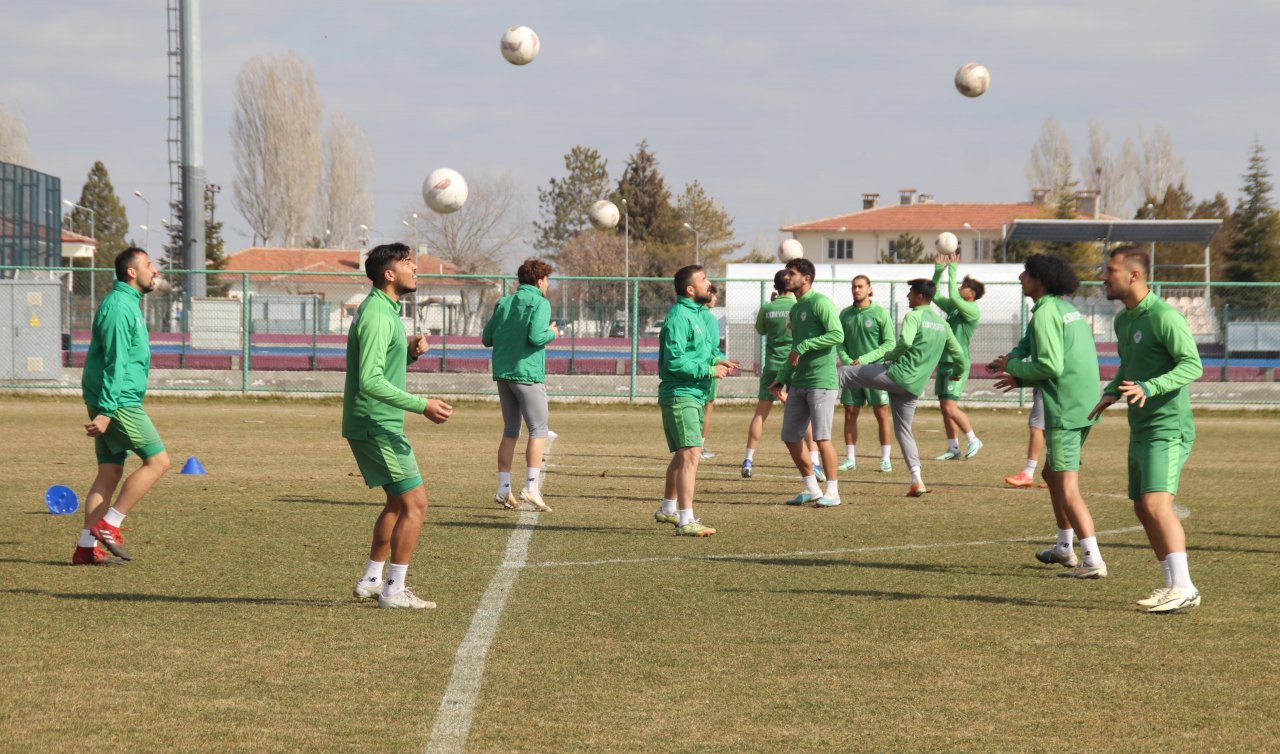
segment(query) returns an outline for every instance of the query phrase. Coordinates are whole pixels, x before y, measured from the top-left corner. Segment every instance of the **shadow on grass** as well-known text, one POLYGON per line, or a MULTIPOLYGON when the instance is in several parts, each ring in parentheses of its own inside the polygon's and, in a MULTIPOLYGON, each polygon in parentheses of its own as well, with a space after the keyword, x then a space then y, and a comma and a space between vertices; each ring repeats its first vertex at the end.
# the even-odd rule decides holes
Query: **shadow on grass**
MULTIPOLYGON (((547 524, 539 522, 535 530, 540 531, 591 532, 603 533, 622 532, 632 533, 652 528, 648 526, 624 527, 578 526, 547 524)), ((507 529, 518 528, 514 520, 508 521, 445 521, 434 524, 438 526, 496 529, 507 529)))
MULTIPOLYGON (((1274 555, 1280 555, 1280 550, 1274 550, 1232 547, 1219 547, 1189 544, 1187 548, 1188 552, 1209 552, 1255 554, 1274 555)), ((1151 551, 1149 543, 1127 543, 1107 542, 1103 544, 1103 549, 1118 548, 1133 549, 1143 551, 1151 551)))
POLYGON ((1280 539, 1280 534, 1258 533, 1217 532, 1200 532, 1207 536, 1217 536, 1243 538, 1274 539, 1280 539))
POLYGON ((763 565, 816 567, 844 567, 946 574, 976 576, 1035 578, 1051 577, 1058 572, 1032 566, 1017 565, 1015 570, 999 569, 995 570, 971 568, 967 566, 930 563, 897 563, 815 558, 738 558, 737 562, 752 563, 763 565))
POLYGON ((144 602, 167 603, 269 605, 331 608, 343 603, 335 600, 313 600, 263 597, 235 597, 189 596, 123 593, 79 593, 53 592, 40 589, 20 588, 0 589, 0 593, 94 602, 144 602))
POLYGON ((69 560, 56 561, 54 560, 37 560, 14 558, 0 558, 0 563, 16 563, 32 565, 72 566, 69 560))
MULTIPOLYGON (((375 501, 358 501, 318 498, 318 497, 298 495, 283 495, 275 498, 273 502, 293 504, 292 503, 327 505, 353 507, 359 507, 382 508, 386 503, 375 501)), ((441 503, 434 500, 429 500, 429 508, 463 508, 468 506, 452 505, 448 503, 441 503)))
POLYGON ((922 600, 941 600, 959 602, 1092 611, 1113 609, 1109 606, 1084 603, 1072 600, 1045 600, 991 595, 953 594, 934 595, 930 594, 862 589, 796 589, 792 590, 775 590, 775 593, 802 595, 808 594, 866 598, 878 600, 903 601, 922 600))

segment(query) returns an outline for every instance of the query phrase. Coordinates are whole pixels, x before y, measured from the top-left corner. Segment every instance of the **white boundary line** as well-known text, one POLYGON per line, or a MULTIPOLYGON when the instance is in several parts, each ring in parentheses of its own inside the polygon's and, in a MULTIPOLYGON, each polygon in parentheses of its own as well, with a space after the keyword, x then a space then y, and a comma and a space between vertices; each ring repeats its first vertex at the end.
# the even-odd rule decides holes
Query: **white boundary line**
POLYGON ((482 597, 467 631, 457 650, 449 683, 439 706, 434 725, 426 750, 430 754, 451 754, 464 751, 482 682, 487 653, 495 636, 501 615, 520 571, 526 564, 529 542, 538 520, 538 513, 527 511, 522 513, 508 541, 504 558, 482 597))

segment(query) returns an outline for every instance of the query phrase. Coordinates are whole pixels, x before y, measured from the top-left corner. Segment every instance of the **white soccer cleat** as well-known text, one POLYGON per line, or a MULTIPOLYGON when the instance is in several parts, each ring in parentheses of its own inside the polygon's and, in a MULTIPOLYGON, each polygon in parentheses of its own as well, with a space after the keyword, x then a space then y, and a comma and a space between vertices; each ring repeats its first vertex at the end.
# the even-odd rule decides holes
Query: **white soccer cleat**
POLYGON ((378 602, 379 608, 422 609, 431 609, 436 607, 436 603, 424 600, 416 596, 408 587, 388 597, 379 593, 378 602))
POLYGON ((497 493, 494 498, 495 502, 510 510, 521 510, 523 505, 509 492, 505 494, 497 493))
POLYGON ((1057 573, 1057 577, 1084 579, 1100 579, 1108 576, 1108 571, 1105 562, 1101 562, 1096 565, 1092 566, 1081 564, 1075 567, 1064 570, 1057 573))
POLYGON ((1136 603, 1139 607, 1149 608, 1161 603, 1164 599, 1170 587, 1162 587, 1155 590, 1145 598, 1137 600, 1136 603))
POLYGON ((359 600, 376 600, 381 595, 384 583, 382 579, 361 579, 355 585, 353 589, 353 596, 359 600))
POLYGON ((531 510, 539 512, 552 512, 552 510, 544 501, 540 493, 524 487, 519 494, 520 500, 529 506, 531 510))
POLYGON ((1201 597, 1198 591, 1174 587, 1168 587, 1161 600, 1147 609, 1147 613, 1170 614, 1197 607, 1201 604, 1201 597))

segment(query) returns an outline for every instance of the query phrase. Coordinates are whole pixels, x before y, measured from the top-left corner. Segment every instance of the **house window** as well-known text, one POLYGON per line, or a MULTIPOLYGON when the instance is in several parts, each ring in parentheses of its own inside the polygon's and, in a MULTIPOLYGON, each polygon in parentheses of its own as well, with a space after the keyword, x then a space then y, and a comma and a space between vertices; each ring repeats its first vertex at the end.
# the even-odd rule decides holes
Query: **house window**
POLYGON ((828 239, 828 259, 853 259, 853 239, 828 239))

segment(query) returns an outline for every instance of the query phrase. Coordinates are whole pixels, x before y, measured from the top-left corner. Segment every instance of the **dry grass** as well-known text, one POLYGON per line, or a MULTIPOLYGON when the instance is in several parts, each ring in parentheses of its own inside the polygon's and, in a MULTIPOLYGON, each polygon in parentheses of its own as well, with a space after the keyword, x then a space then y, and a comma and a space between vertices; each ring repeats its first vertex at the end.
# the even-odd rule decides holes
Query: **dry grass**
MULTIPOLYGON (((697 513, 722 533, 708 540, 677 539, 651 522, 666 458, 655 407, 553 407, 552 425, 560 434, 546 496, 557 512, 541 517, 489 657, 469 744, 470 751, 1038 751, 1059 750, 1264 751, 1280 740, 1277 563, 1280 517, 1272 492, 1280 454, 1269 415, 1207 415, 1183 479, 1192 572, 1207 601, 1190 615, 1142 615, 1130 603, 1157 584, 1158 571, 1123 493, 1126 430, 1117 410, 1089 438, 1083 484, 1099 527, 1112 576, 1102 582, 1066 582, 1030 558, 1038 543, 1012 540, 1053 536, 1052 520, 1043 491, 1005 491, 997 483, 1018 468, 1025 444, 1025 416, 976 412, 975 423, 987 446, 974 461, 925 464, 931 496, 903 499, 907 475, 852 471, 842 478, 843 507, 828 511, 781 506, 798 488, 770 423, 752 481, 736 474, 747 411, 719 408, 711 444, 721 454, 701 472, 697 513)), ((80 518, 43 514, 42 489, 63 482, 84 493, 92 473, 91 444, 79 434, 83 407, 75 400, 0 398, 0 451, 7 474, 0 509, 9 525, 0 538, 0 648, 2 749, 20 751, 382 751, 423 751, 461 638, 505 548, 514 516, 491 505, 493 453, 500 423, 494 405, 464 404, 445 427, 410 424, 433 504, 410 583, 442 606, 426 614, 387 613, 349 600, 380 498, 358 482, 333 401, 155 401, 149 408, 176 463, 197 454, 211 473, 205 477, 167 476, 126 524, 135 562, 115 569, 67 567, 80 518)), ((933 456, 942 444, 936 412, 922 410, 917 425, 924 455, 933 456)))

